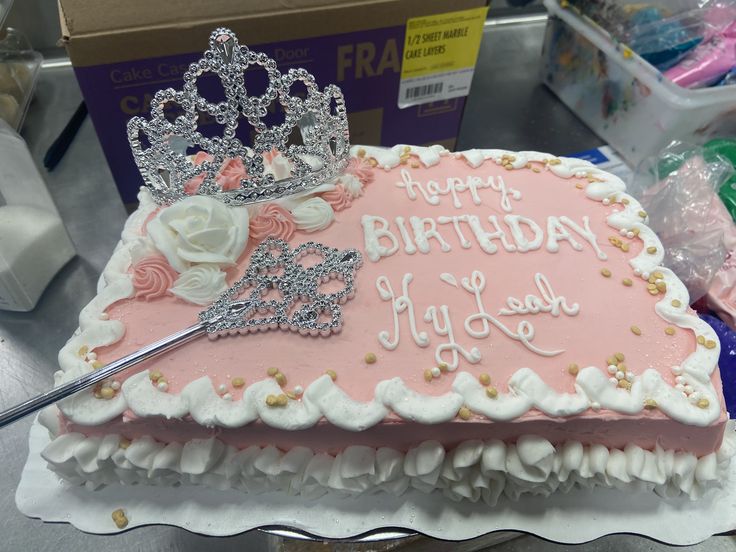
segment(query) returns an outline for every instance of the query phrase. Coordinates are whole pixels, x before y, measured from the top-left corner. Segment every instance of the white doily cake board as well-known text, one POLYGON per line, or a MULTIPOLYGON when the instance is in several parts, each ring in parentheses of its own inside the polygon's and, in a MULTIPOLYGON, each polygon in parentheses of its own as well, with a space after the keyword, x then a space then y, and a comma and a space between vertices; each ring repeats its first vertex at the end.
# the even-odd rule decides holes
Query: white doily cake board
POLYGON ((681 545, 698 543, 715 534, 736 529, 736 462, 732 462, 728 478, 722 489, 713 489, 698 502, 683 498, 665 500, 652 493, 626 493, 612 489, 574 490, 567 494, 558 493, 548 498, 529 496, 515 503, 504 499, 491 509, 485 503, 451 502, 437 492, 429 495, 412 490, 400 497, 380 494, 350 498, 326 496, 314 501, 279 493, 251 495, 236 491, 220 491, 203 487, 185 487, 109 486, 93 491, 67 484, 47 468, 39 453, 49 441, 48 432, 37 421, 32 425, 29 441, 29 454, 16 494, 16 505, 24 515, 50 522, 67 522, 85 532, 103 534, 120 533, 110 517, 113 510, 123 507, 129 520, 128 529, 146 525, 159 524, 178 526, 193 532, 213 536, 227 536, 266 526, 283 526, 328 539, 344 539, 385 528, 402 528, 447 540, 464 540, 500 530, 522 531, 562 543, 581 543, 612 533, 640 534, 666 543, 681 545))

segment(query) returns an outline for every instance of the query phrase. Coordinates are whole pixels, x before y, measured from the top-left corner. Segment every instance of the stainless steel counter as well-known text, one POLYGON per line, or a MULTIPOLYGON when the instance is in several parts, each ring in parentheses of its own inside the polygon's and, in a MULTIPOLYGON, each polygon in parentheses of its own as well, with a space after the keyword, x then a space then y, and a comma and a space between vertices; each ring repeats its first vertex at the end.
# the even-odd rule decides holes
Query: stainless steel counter
MULTIPOLYGON (((0 388, 0 408, 5 408, 51 386, 57 352, 76 328, 78 311, 94 296, 96 282, 117 241, 126 216, 91 123, 87 120, 57 170, 44 176, 79 253, 52 282, 33 313, 0 313, 0 360, 4 380, 0 388)), ((535 149, 560 154, 588 149, 601 143, 538 82, 537 71, 545 21, 538 19, 521 23, 488 25, 458 147, 462 148, 500 146, 511 149, 535 149)), ((0 520, 0 550, 62 551, 131 550, 247 550, 283 549, 283 542, 257 531, 229 538, 207 538, 172 527, 141 528, 116 536, 102 537, 85 534, 67 525, 46 524, 26 518, 15 509, 14 494, 27 453, 28 419, 0 431, 0 489, 0 507, 5 513, 0 520)), ((45 67, 23 133, 39 166, 44 153, 82 100, 72 69, 62 63, 45 67)), ((632 536, 612 536, 581 546, 580 550, 663 550, 669 547, 632 536)), ((568 548, 529 537, 524 537, 497 546, 494 551, 556 551, 568 548)), ((731 537, 716 537, 690 550, 736 550, 731 537)), ((424 539, 407 545, 401 550, 448 550, 457 548, 446 543, 424 539)), ((468 551, 487 545, 488 541, 464 542, 461 550, 468 551)))

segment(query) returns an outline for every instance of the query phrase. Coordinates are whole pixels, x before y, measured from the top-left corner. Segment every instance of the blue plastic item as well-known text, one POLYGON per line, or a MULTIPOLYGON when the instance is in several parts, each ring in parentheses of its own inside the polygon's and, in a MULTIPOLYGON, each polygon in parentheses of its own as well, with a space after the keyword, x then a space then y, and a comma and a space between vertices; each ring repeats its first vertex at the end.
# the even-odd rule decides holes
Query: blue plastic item
POLYGON ((719 360, 719 367, 723 388, 723 392, 728 413, 733 418, 736 413, 736 332, 719 319, 714 316, 708 315, 700 315, 700 318, 707 322, 715 331, 719 338, 721 344, 721 348, 719 360))

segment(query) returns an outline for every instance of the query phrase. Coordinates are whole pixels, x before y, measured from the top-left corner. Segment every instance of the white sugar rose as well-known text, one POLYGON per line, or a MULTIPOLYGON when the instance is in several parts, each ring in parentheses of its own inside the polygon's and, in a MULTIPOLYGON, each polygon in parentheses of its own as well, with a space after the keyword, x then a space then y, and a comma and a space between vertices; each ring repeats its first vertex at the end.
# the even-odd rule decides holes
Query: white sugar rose
POLYGON ((192 196, 184 199, 162 210, 147 226, 148 234, 159 251, 164 254, 171 266, 179 273, 186 271, 192 264, 207 263, 219 266, 233 266, 247 244, 249 223, 248 211, 246 207, 229 207, 214 198, 199 196, 192 196))
POLYGON ((199 305, 208 305, 217 297, 227 289, 227 285, 225 275, 216 265, 206 264, 199 264, 181 273, 170 290, 175 295, 188 302, 199 305))
POLYGON ((312 197, 296 206, 292 211, 292 215, 297 228, 309 232, 313 232, 327 228, 334 219, 334 211, 330 205, 324 199, 317 197, 312 197))
POLYGON ((359 179, 355 176, 351 174, 344 174, 340 177, 340 181, 343 186, 348 194, 354 199, 363 195, 363 185, 359 179))

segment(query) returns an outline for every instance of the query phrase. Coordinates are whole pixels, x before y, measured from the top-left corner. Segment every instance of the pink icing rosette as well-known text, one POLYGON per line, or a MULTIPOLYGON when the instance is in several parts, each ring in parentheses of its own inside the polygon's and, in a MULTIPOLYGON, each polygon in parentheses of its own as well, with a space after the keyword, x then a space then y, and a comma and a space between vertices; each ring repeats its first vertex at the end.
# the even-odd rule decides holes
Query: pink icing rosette
POLYGON ((177 277, 176 271, 169 264, 164 256, 160 255, 154 255, 142 259, 134 264, 131 268, 133 285, 136 291, 135 297, 146 301, 167 295, 174 282, 177 277))
POLYGON ((323 193, 321 196, 333 209, 336 212, 349 208, 352 202, 352 198, 343 185, 339 184, 334 189, 323 193))
POLYGON ((367 162, 365 158, 353 157, 350 160, 345 170, 346 174, 351 174, 360 180, 363 185, 366 185, 372 182, 374 178, 373 167, 367 162))
MULTIPOLYGON (((241 180, 247 176, 247 172, 240 158, 230 158, 225 161, 219 171, 216 177, 217 182, 223 191, 229 191, 239 188, 241 180)), ((204 179, 205 175, 201 174, 189 180, 184 186, 184 190, 187 195, 195 195, 204 179)), ((213 157, 205 152, 201 151, 194 156, 193 162, 196 167, 206 161, 212 161, 213 157)))
POLYGON ((285 240, 289 240, 293 235, 296 227, 291 213, 278 205, 271 203, 263 207, 257 216, 251 219, 249 229, 250 236, 255 242, 259 242, 270 236, 276 237, 285 240))

